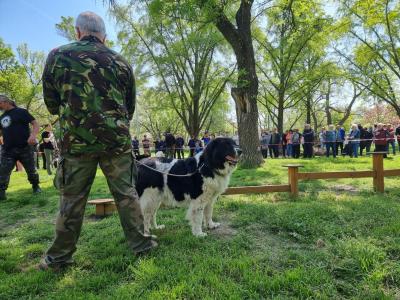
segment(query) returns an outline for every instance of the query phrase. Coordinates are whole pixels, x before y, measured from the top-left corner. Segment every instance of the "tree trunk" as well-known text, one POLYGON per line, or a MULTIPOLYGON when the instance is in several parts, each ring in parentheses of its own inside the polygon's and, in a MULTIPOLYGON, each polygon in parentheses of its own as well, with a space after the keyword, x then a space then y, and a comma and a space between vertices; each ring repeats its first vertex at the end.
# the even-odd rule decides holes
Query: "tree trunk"
POLYGON ((258 85, 258 78, 256 73, 254 49, 253 49, 251 29, 251 8, 254 1, 248 0, 242 0, 240 7, 236 15, 236 19, 237 29, 222 12, 215 22, 218 29, 229 43, 233 49, 236 57, 238 69, 238 76, 237 87, 231 89, 231 94, 236 103, 239 143, 242 150, 242 155, 240 161, 240 165, 245 168, 254 168, 259 166, 263 161, 260 150, 258 130, 258 109, 257 105, 258 85))
POLYGON ((232 88, 231 93, 234 100, 235 100, 236 106, 238 126, 239 144, 242 150, 241 162, 241 166, 247 168, 252 168, 260 165, 263 161, 261 156, 259 147, 258 126, 257 122, 258 118, 258 111, 256 101, 250 101, 249 99, 251 96, 249 92, 242 88, 232 88))
POLYGON ((333 124, 332 123, 332 117, 330 109, 330 98, 331 84, 329 79, 328 81, 328 89, 326 95, 325 107, 325 111, 327 119, 327 125, 333 124))
POLYGON ((306 122, 307 124, 311 124, 311 109, 312 111, 311 105, 311 101, 312 101, 310 93, 307 93, 306 100, 306 122))
POLYGON ((279 99, 278 108, 277 120, 278 126, 277 124, 278 130, 278 131, 281 135, 282 134, 284 130, 283 126, 284 126, 283 122, 284 123, 283 117, 284 113, 283 105, 283 101, 280 101, 279 99))

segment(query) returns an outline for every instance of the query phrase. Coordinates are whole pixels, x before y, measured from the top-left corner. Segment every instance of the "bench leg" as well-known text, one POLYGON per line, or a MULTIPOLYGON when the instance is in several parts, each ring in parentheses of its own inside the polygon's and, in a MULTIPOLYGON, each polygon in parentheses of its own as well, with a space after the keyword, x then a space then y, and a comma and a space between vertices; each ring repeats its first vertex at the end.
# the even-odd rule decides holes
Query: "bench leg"
POLYGON ((115 210, 116 212, 116 207, 114 203, 107 203, 109 204, 105 204, 104 213, 105 215, 109 215, 113 213, 115 210))
POLYGON ((104 216, 105 214, 105 205, 103 204, 96 204, 96 216, 104 216))

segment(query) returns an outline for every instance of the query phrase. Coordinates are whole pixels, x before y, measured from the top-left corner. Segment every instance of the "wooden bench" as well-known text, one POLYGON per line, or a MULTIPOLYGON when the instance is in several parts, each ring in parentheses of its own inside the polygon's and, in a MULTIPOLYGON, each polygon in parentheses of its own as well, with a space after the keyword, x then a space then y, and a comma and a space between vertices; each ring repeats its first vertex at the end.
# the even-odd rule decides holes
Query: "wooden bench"
POLYGON ((105 216, 110 215, 115 211, 116 211, 116 207, 113 199, 96 199, 94 200, 89 200, 88 203, 92 205, 95 205, 96 213, 95 212, 96 217, 101 217, 105 216))

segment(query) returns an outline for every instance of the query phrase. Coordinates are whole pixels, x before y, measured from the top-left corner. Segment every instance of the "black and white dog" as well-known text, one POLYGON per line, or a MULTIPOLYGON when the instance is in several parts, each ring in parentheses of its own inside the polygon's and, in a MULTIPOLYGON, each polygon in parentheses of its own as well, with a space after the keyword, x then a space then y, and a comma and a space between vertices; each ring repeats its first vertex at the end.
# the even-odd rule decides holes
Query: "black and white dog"
POLYGON ((149 234, 151 228, 156 229, 162 229, 165 225, 157 225, 156 218, 156 214, 161 202, 167 206, 177 206, 189 202, 189 206, 186 217, 189 221, 191 225, 193 235, 201 237, 208 235, 202 231, 202 225, 204 220, 204 226, 210 229, 216 228, 221 224, 212 222, 213 206, 219 195, 223 193, 228 186, 231 175, 238 161, 235 148, 235 144, 233 140, 228 138, 217 138, 209 143, 203 152, 199 153, 194 157, 181 160, 160 158, 154 159, 148 158, 138 162, 138 177, 136 186, 144 219, 144 229, 145 233, 149 234))

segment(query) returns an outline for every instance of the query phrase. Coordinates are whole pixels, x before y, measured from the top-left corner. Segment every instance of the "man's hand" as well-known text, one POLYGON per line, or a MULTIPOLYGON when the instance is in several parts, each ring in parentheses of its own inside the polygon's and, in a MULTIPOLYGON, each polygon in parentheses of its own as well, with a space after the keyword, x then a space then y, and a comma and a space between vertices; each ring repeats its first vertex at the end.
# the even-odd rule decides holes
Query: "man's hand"
POLYGON ((31 134, 28 139, 27 141, 29 145, 36 145, 38 142, 35 135, 31 134))

